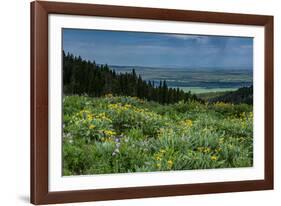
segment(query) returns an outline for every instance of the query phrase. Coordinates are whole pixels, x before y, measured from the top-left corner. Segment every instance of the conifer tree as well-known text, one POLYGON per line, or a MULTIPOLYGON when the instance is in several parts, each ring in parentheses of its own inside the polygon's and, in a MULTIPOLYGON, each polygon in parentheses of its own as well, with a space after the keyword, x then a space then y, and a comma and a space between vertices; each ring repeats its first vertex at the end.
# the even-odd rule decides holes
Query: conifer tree
POLYGON ((158 85, 153 81, 144 81, 141 76, 136 73, 134 68, 131 72, 121 73, 116 73, 116 71, 111 69, 107 64, 103 65, 99 65, 94 61, 87 61, 82 59, 80 55, 77 57, 69 53, 65 54, 63 50, 63 88, 64 94, 69 95, 75 94, 82 95, 88 94, 87 95, 95 97, 99 97, 109 93, 116 95, 135 96, 144 99, 155 101, 164 104, 175 103, 181 100, 187 101, 192 100, 198 100, 196 96, 190 93, 185 93, 178 88, 169 88, 166 80, 160 80, 158 85))

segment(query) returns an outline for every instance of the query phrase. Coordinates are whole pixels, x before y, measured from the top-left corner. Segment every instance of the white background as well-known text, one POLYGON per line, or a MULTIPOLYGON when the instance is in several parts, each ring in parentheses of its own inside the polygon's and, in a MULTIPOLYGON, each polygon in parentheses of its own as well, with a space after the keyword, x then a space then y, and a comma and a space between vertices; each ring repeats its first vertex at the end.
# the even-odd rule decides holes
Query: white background
MULTIPOLYGON (((13 205, 11 206, 29 205, 29 128, 29 86, 29 57, 29 39, 30 21, 28 0, 7 0, 1 2, 0 23, 1 21, 0 44, 0 55, 1 59, 0 74, 0 88, 1 92, 0 111, 0 136, 1 140, 0 157, 0 205, 13 205)), ((223 205, 244 205, 248 204, 253 205, 280 205, 281 197, 281 147, 280 141, 281 130, 280 126, 281 120, 281 74, 280 70, 281 64, 281 59, 277 57, 281 54, 281 6, 278 0, 265 0, 261 1, 245 0, 154 0, 79 0, 82 2, 136 6, 199 10, 243 13, 264 14, 275 15, 275 117, 275 191, 266 191, 220 194, 187 196, 175 197, 112 201, 91 203, 69 204, 70 205, 159 205, 214 205, 218 206, 223 205)))

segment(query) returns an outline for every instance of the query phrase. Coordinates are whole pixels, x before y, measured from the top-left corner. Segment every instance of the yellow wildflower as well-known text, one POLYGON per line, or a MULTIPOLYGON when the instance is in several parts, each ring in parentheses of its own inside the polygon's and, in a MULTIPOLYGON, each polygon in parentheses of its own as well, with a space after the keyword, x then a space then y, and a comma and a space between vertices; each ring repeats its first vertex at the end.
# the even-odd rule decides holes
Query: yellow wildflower
POLYGON ((104 133, 105 135, 110 136, 116 135, 116 132, 109 130, 105 130, 104 133))
POLYGON ((161 156, 157 155, 156 155, 155 159, 159 161, 161 161, 161 156))
POLYGON ((204 150, 205 153, 208 153, 212 150, 208 147, 206 147, 204 150))
POLYGON ((183 121, 183 124, 188 127, 192 127, 193 123, 192 120, 188 120, 190 119, 183 121))
POLYGON ((113 139, 109 137, 105 138, 102 138, 102 141, 107 142, 113 142, 113 139))
POLYGON ((213 155, 212 157, 211 155, 211 160, 215 161, 219 158, 217 156, 213 155))
POLYGON ((87 117, 87 119, 91 121, 92 119, 93 121, 93 115, 92 114, 88 114, 87 117))
POLYGON ((110 104, 107 106, 111 109, 115 109, 119 108, 119 105, 117 104, 110 104))
POLYGON ((133 107, 129 104, 125 104, 124 107, 126 108, 130 108, 133 107))
POLYGON ((168 160, 167 162, 168 164, 168 168, 171 169, 173 165, 173 161, 172 160, 168 160))
POLYGON ((96 116, 98 119, 110 121, 111 123, 112 120, 108 118, 104 112, 101 113, 96 116))
POLYGON ((89 127, 89 129, 94 129, 95 127, 95 125, 91 124, 89 127))

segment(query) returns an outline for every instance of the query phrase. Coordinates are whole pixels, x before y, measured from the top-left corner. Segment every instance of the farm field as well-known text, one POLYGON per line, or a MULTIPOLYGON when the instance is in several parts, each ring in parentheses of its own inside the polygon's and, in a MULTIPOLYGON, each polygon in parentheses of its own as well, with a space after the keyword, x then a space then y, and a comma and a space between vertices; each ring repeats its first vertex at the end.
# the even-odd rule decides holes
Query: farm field
POLYGON ((180 102, 171 104, 160 104, 156 102, 143 100, 136 97, 122 96, 115 96, 108 94, 101 97, 90 97, 83 95, 65 95, 63 101, 63 176, 76 175, 143 172, 203 169, 249 167, 253 166, 253 120, 252 105, 223 103, 201 103, 197 101, 180 102))
POLYGON ((219 95, 223 93, 226 93, 230 91, 234 91, 238 89, 236 88, 213 88, 197 87, 175 87, 184 91, 185 92, 192 92, 190 93, 195 94, 199 97, 204 96, 215 96, 219 95))
POLYGON ((123 73, 130 73, 134 69, 139 76, 140 74, 145 81, 153 81, 157 86, 160 81, 166 80, 168 87, 174 88, 178 88, 186 92, 190 92, 194 94, 208 93, 213 92, 217 92, 234 91, 241 87, 247 87, 253 84, 252 79, 252 71, 248 69, 244 68, 235 69, 221 68, 177 68, 161 67, 157 68, 153 67, 127 66, 110 66, 110 68, 115 69, 116 72, 123 73))

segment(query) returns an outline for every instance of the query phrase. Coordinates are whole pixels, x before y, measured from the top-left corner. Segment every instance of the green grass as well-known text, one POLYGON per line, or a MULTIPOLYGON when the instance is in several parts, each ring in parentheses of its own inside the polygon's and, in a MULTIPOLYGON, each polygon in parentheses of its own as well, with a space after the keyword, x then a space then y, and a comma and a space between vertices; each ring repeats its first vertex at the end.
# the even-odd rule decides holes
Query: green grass
MULTIPOLYGON (((215 91, 217 92, 212 92, 202 93, 196 94, 197 97, 204 100, 209 100, 209 99, 217 97, 222 96, 228 93, 230 91, 215 91)), ((235 91, 234 89, 233 91, 235 91)))
POLYGON ((83 96, 66 96, 63 100, 64 107, 63 116, 64 125, 63 134, 63 175, 80 175, 95 174, 141 172, 202 169, 217 168, 251 167, 253 163, 253 125, 252 106, 243 104, 235 105, 222 103, 210 104, 203 104, 196 102, 181 102, 171 105, 163 105, 153 102, 149 102, 133 97, 114 97, 110 95, 100 98, 94 98, 83 96))

